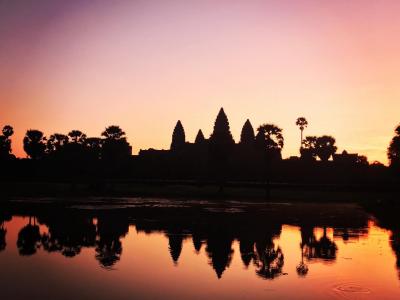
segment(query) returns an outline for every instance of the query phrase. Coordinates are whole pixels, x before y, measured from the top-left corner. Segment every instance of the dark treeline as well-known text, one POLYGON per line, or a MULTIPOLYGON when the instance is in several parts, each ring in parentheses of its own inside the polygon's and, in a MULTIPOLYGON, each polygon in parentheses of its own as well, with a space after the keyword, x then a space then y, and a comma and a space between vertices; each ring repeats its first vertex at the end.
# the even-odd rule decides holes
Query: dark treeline
MULTIPOLYGON (((296 207, 281 207, 278 214, 276 209, 261 209, 257 206, 250 207, 239 213, 233 214, 227 213, 223 209, 213 212, 194 207, 188 208, 168 208, 146 209, 145 207, 132 209, 95 210, 59 208, 47 208, 41 204, 38 208, 14 207, 6 211, 27 216, 26 223, 19 231, 16 244, 19 254, 23 256, 33 255, 40 251, 59 253, 66 257, 73 257, 80 254, 83 248, 93 248, 95 258, 101 267, 111 269, 117 264, 123 254, 123 238, 127 235, 130 225, 134 225, 138 232, 153 233, 162 233, 168 240, 169 245, 164 251, 169 251, 173 265, 179 264, 184 240, 191 240, 193 248, 197 254, 201 252, 207 255, 210 266, 214 269, 217 277, 221 278, 230 265, 234 254, 233 244, 236 240, 239 244, 240 256, 244 267, 253 266, 256 273, 260 278, 273 279, 284 274, 285 254, 274 239, 280 236, 283 224, 293 224, 300 227, 301 241, 298 246, 302 253, 295 271, 301 276, 305 276, 313 270, 309 263, 314 262, 329 264, 336 262, 338 247, 327 233, 327 228, 333 228, 333 236, 347 241, 356 240, 367 234, 368 216, 360 210, 354 209, 344 212, 328 205, 323 209, 304 204, 296 207), (317 238, 314 228, 323 228, 323 234, 317 238), (49 229, 41 233, 38 225, 44 225, 49 229), (296 210, 297 216, 293 216, 296 210)), ((1 221, 11 220, 9 216, 3 215, 1 221)))
POLYGON ((328 135, 303 137, 303 133, 309 124, 303 116, 296 121, 301 133, 300 156, 283 159, 281 153, 284 146, 283 130, 274 124, 261 124, 255 131, 249 120, 245 121, 238 144, 234 141, 226 114, 221 107, 216 119, 213 131, 208 139, 199 131, 193 143, 187 141, 182 123, 178 121, 173 131, 170 150, 158 150, 154 149, 140 150, 139 155, 132 155, 132 149, 128 142, 124 131, 118 126, 107 127, 100 137, 88 137, 80 130, 73 130, 67 134, 56 133, 46 137, 38 130, 28 130, 23 141, 24 149, 28 158, 24 159, 16 159, 11 150, 11 138, 13 131, 12 126, 5 126, 0 137, 0 162, 2 167, 1 178, 12 180, 69 180, 73 181, 122 178, 129 179, 157 179, 211 181, 219 183, 222 187, 224 182, 229 181, 324 183, 394 183, 400 172, 400 125, 395 131, 395 135, 388 149, 388 157, 390 161, 390 169, 377 162, 369 164, 366 157, 344 151, 338 155, 335 138, 328 135))

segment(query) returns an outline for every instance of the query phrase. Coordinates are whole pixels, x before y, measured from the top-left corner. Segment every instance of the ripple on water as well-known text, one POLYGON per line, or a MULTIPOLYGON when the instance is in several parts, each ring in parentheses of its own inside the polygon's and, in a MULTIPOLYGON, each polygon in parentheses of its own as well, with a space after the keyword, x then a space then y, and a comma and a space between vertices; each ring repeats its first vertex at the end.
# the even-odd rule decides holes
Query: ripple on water
POLYGON ((342 298, 347 299, 353 299, 352 295, 353 296, 355 296, 355 294, 359 294, 361 296, 362 294, 366 295, 367 294, 371 294, 371 290, 355 283, 342 283, 335 285, 333 288, 334 293, 342 298))

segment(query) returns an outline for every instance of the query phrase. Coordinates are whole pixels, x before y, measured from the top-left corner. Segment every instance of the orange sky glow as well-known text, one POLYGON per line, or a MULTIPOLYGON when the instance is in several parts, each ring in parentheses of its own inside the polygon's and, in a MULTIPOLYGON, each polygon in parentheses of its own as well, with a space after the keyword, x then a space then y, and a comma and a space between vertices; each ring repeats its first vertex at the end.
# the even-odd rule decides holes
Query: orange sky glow
POLYGON ((198 1, 169 0, 160 1, 96 1, 22 0, 23 1, 0 1, 0 127, 10 123, 14 128, 13 153, 24 158, 22 140, 26 129, 40 129, 47 135, 57 132, 66 133, 73 129, 80 129, 89 136, 98 136, 107 125, 118 124, 124 129, 135 154, 142 148, 169 148, 173 128, 178 118, 182 121, 188 141, 193 141, 199 128, 209 137, 219 108, 225 107, 234 137, 238 142, 242 125, 248 117, 255 127, 268 121, 283 128, 285 140, 283 156, 299 155, 300 133, 294 122, 298 116, 305 116, 310 123, 305 135, 334 135, 340 151, 346 150, 368 156, 370 162, 377 160, 387 164, 386 151, 395 127, 400 121, 400 34, 400 1, 346 0, 332 1, 300 0, 198 1))

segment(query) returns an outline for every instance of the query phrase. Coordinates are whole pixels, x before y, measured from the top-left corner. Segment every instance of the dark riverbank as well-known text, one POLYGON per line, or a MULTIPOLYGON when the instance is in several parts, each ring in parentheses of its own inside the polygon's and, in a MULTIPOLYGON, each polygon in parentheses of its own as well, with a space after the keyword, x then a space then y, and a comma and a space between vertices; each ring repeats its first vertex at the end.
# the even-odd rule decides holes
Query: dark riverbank
POLYGON ((79 197, 151 197, 160 198, 164 197, 176 199, 202 199, 256 201, 294 201, 341 202, 379 202, 383 201, 396 202, 400 193, 400 187, 394 184, 388 185, 371 185, 309 184, 296 184, 274 183, 269 184, 254 182, 228 182, 222 187, 210 182, 182 181, 123 181, 112 180, 108 181, 84 182, 60 182, 56 181, 50 182, 32 181, 22 182, 0 182, 0 195, 3 199, 15 197, 56 197, 60 198, 79 197))

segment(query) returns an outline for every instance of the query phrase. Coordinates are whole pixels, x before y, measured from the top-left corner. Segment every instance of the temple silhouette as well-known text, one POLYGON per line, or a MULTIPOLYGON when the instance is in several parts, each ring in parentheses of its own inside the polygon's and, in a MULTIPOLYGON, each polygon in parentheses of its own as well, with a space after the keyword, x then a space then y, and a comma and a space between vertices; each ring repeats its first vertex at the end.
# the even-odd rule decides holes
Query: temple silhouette
MULTIPOLYGON (((173 130, 170 148, 166 150, 148 149, 139 151, 138 155, 132 155, 132 147, 128 142, 125 133, 119 126, 113 125, 106 128, 100 137, 90 137, 78 130, 73 130, 66 135, 58 133, 52 134, 47 138, 40 130, 28 130, 23 141, 28 158, 19 159, 12 155, 11 138, 13 131, 12 126, 5 126, 0 137, 0 158, 3 170, 0 175, 2 182, 40 181, 51 182, 72 182, 71 190, 79 190, 79 184, 86 184, 86 190, 94 193, 113 192, 116 186, 111 187, 104 181, 111 180, 134 180, 148 183, 155 180, 165 184, 172 180, 184 184, 213 184, 219 186, 220 192, 229 182, 244 187, 248 183, 258 183, 264 185, 278 184, 282 187, 289 184, 331 184, 351 186, 362 185, 366 188, 394 189, 399 179, 400 128, 395 129, 396 134, 387 150, 391 165, 387 167, 377 162, 369 163, 365 156, 347 152, 337 153, 336 139, 328 135, 303 137, 303 133, 309 124, 303 116, 296 121, 301 133, 300 155, 282 159, 284 138, 282 129, 272 123, 261 124, 255 130, 249 119, 244 122, 239 141, 235 142, 231 133, 228 118, 222 107, 216 118, 212 132, 207 139, 200 128, 193 143, 187 140, 182 122, 178 120, 173 130)), ((5 186, 3 192, 8 191, 5 186)))
POLYGON ((11 216, 25 216, 26 223, 19 229, 16 245, 20 256, 32 256, 41 251, 61 255, 67 259, 80 255, 83 248, 93 249, 93 257, 102 269, 111 270, 117 267, 123 253, 123 240, 129 230, 129 226, 134 226, 138 232, 163 234, 168 241, 168 246, 163 250, 169 252, 172 264, 178 268, 184 240, 192 240, 192 247, 197 255, 206 255, 210 266, 214 271, 217 278, 221 278, 229 268, 234 255, 239 255, 243 265, 246 269, 251 266, 257 276, 263 279, 272 280, 284 275, 285 255, 276 239, 280 237, 283 224, 292 224, 298 226, 301 236, 299 264, 295 270, 302 277, 313 271, 310 263, 335 264, 338 249, 331 236, 327 234, 327 228, 333 228, 333 236, 348 241, 356 240, 368 234, 367 227, 368 218, 366 213, 350 211, 344 212, 340 210, 335 217, 331 218, 332 208, 328 205, 317 213, 311 211, 312 205, 300 205, 304 207, 296 216, 292 213, 299 210, 300 206, 288 207, 281 207, 278 214, 275 209, 262 211, 259 206, 247 208, 240 213, 232 214, 211 211, 206 207, 161 207, 150 209, 143 207, 104 209, 106 208, 78 209, 67 205, 41 204, 14 204, 6 207, 1 220, 3 234, 0 236, 1 250, 11 246, 5 244, 7 222, 11 221, 11 216), (314 228, 323 228, 322 236, 316 237, 314 228), (238 241, 240 253, 234 253, 233 244, 238 241), (45 226, 47 230, 40 230, 38 226, 45 226), (351 236, 345 233, 352 232, 351 236))

